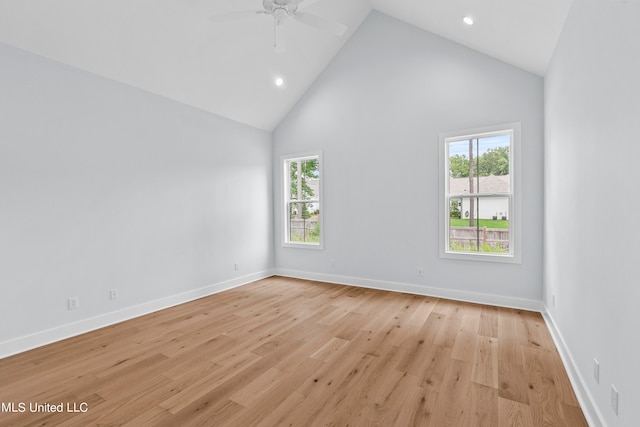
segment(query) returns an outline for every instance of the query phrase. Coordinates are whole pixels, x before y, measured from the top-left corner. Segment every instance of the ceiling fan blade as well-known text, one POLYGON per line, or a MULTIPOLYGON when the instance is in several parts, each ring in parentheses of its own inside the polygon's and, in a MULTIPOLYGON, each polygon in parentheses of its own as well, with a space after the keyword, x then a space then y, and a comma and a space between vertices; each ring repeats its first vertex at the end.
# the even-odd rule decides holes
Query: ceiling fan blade
POLYGON ((332 21, 328 19, 316 15, 303 12, 297 12, 293 17, 297 20, 307 25, 317 29, 330 32, 337 36, 341 36, 347 31, 347 26, 338 22, 332 21))
POLYGON ((208 19, 212 22, 217 23, 230 22, 244 19, 260 15, 266 14, 265 10, 253 10, 251 11, 237 11, 211 16, 208 19))
POLYGON ((286 50, 286 37, 284 25, 284 21, 279 23, 274 19, 274 47, 276 53, 284 53, 286 50))

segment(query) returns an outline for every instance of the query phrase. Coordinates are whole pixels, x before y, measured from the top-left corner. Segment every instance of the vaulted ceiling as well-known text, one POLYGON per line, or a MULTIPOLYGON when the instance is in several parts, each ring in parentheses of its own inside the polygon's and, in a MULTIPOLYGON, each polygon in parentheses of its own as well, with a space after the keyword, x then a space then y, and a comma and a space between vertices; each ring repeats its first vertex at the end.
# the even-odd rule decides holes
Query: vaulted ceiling
POLYGON ((239 11, 264 9, 262 0, 3 0, 0 4, 0 41, 48 58, 265 130, 273 130, 369 14, 374 9, 541 76, 545 72, 572 0, 301 0, 299 11, 344 24, 348 30, 341 36, 314 28, 289 17, 284 20, 286 51, 277 53, 273 46, 275 20, 269 15, 256 14, 221 20, 210 18, 239 11), (471 27, 461 21, 464 16, 471 16, 475 22, 471 27), (280 88, 273 83, 278 76, 285 81, 280 88))

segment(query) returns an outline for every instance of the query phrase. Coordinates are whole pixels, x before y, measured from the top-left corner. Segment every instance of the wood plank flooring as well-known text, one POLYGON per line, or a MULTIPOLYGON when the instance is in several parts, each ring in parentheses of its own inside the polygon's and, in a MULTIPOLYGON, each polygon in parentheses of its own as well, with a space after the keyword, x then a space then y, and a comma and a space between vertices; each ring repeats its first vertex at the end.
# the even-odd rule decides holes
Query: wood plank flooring
POLYGON ((54 425, 59 426, 121 425, 130 426, 457 426, 583 426, 587 425, 541 314, 427 297, 278 277, 274 277, 0 360, 0 401, 4 406, 0 416, 0 426, 54 425), (63 404, 63 413, 31 412, 30 404, 63 404), (16 411, 25 403, 25 412, 8 412, 7 405, 13 403, 16 411))

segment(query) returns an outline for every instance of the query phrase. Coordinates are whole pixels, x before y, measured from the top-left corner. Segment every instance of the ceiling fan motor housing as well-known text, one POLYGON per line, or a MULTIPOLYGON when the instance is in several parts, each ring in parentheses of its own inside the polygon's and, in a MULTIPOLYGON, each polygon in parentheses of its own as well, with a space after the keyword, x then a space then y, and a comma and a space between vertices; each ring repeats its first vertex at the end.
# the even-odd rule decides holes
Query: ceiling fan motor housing
POLYGON ((294 1, 290 0, 263 0, 263 6, 267 13, 274 14, 274 15, 279 14, 282 16, 287 15, 293 15, 297 10, 299 2, 294 1))

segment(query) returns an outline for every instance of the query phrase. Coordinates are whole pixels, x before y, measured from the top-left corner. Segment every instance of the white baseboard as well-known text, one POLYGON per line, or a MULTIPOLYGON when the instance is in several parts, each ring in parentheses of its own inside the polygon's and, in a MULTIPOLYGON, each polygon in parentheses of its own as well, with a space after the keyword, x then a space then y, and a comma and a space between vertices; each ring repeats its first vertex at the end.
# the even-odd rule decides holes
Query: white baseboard
POLYGON ((544 308, 543 302, 537 300, 488 294, 467 291, 393 282, 343 276, 314 273, 285 269, 281 269, 275 268, 273 274, 282 276, 310 280, 368 288, 443 298, 461 301, 534 311, 542 312, 544 308))
POLYGON ((248 275, 207 286, 123 309, 57 327, 33 334, 6 341, 0 343, 0 359, 51 343, 65 339, 151 313, 237 287, 274 275, 272 269, 248 275))
POLYGON ((557 348, 579 403, 590 427, 606 427, 606 424, 594 400, 587 387, 584 379, 577 368, 577 366, 560 332, 547 307, 542 313, 543 317, 557 348))

